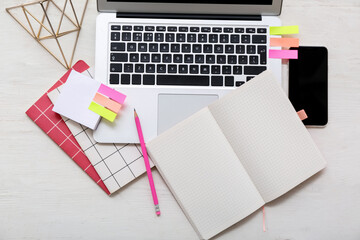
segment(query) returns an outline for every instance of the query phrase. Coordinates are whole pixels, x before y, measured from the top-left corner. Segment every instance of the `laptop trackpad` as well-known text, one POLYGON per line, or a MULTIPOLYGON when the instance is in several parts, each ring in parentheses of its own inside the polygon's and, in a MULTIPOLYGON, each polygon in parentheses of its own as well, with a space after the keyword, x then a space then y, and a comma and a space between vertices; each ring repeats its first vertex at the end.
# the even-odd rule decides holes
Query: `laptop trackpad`
POLYGON ((157 131, 158 135, 170 128, 176 124, 190 116, 211 103, 219 99, 219 95, 189 94, 158 94, 158 127, 157 131))

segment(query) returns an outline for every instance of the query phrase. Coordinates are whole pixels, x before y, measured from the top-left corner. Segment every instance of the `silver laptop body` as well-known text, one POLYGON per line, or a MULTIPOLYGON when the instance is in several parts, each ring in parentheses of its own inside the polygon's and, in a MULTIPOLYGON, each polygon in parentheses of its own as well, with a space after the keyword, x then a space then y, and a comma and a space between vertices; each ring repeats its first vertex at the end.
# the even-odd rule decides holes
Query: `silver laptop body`
POLYGON ((228 1, 210 1, 206 3, 199 1, 180 1, 174 2, 158 1, 154 2, 98 0, 98 16, 96 24, 96 50, 95 79, 127 95, 126 103, 113 123, 103 119, 94 133, 94 138, 97 142, 108 143, 139 143, 133 112, 135 107, 141 121, 145 141, 149 141, 167 129, 238 87, 266 69, 271 69, 281 82, 281 60, 268 58, 269 40, 269 26, 281 26, 278 16, 281 11, 282 0, 240 0, 235 4, 228 1))

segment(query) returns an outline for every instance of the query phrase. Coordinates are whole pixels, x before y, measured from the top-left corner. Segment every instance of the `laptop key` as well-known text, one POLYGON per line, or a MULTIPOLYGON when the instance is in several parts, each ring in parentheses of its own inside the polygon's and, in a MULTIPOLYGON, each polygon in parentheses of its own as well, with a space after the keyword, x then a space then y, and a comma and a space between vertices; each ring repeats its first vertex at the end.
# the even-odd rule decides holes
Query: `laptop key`
POLYGON ((185 54, 187 55, 184 55, 184 62, 187 63, 193 63, 193 60, 194 56, 189 54, 185 54))
POLYGON ((137 32, 133 33, 133 41, 142 41, 142 33, 140 32, 137 32))
POLYGON ((220 43, 229 43, 229 35, 225 34, 220 34, 220 43))
POLYGON ((114 63, 110 64, 110 72, 122 72, 122 64, 112 64, 114 63))
POLYGON ((210 69, 209 65, 202 65, 201 64, 200 69, 201 74, 209 74, 210 73, 210 69))
POLYGON ((161 44, 160 45, 160 52, 169 52, 170 47, 169 44, 165 43, 161 44))
POLYGON ((220 74, 221 72, 221 67, 218 65, 212 65, 211 68, 211 73, 214 74, 220 74))
POLYGON ((249 59, 249 64, 251 64, 255 65, 259 63, 259 57, 257 56, 250 56, 249 59))
POLYGON ((202 45, 198 44, 194 44, 193 47, 193 53, 201 53, 202 47, 202 45))
POLYGON ((166 65, 164 64, 161 64, 157 65, 157 73, 166 73, 166 65))
POLYGON ((233 74, 236 75, 241 75, 242 73, 242 66, 233 66, 233 74))
POLYGON ((164 26, 157 26, 156 29, 156 31, 166 31, 166 27, 164 26))
POLYGON ((141 54, 141 62, 150 62, 150 54, 141 54))
POLYGON ((211 79, 211 86, 223 86, 223 77, 221 76, 212 76, 211 79))
POLYGON ((125 51, 125 43, 111 43, 111 51, 125 51))
POLYGON ((143 85, 155 85, 155 75, 143 75, 143 85))
POLYGON ((209 64, 214 64, 215 62, 215 55, 206 55, 206 63, 209 64))
POLYGON ((155 64, 147 64, 146 67, 146 72, 149 73, 155 73, 155 64))
POLYGON ((236 34, 232 34, 230 37, 230 42, 233 43, 239 43, 240 41, 240 36, 236 34))
POLYGON ((187 27, 179 27, 179 32, 188 32, 189 28, 187 27))
POLYGON ((153 41, 153 40, 154 36, 153 38, 154 34, 152 33, 144 33, 144 41, 149 42, 153 41))
POLYGON ((267 41, 267 36, 265 35, 253 35, 252 38, 252 43, 265 44, 267 41))
POLYGON ((225 53, 234 53, 234 45, 225 45, 225 53))
POLYGON ((167 43, 168 42, 174 42, 175 40, 175 34, 173 33, 166 33, 165 38, 167 43))
POLYGON ((266 49, 267 49, 265 45, 258 45, 258 53, 260 56, 260 64, 265 65, 267 64, 267 55, 266 51, 267 53, 266 49))
POLYGON ((196 34, 187 34, 187 42, 196 42, 196 38, 197 40, 196 35, 196 34))
POLYGON ((198 42, 202 43, 206 43, 207 41, 207 34, 199 34, 198 37, 198 42))
POLYGON ((245 55, 240 55, 239 58, 239 62, 238 60, 239 64, 247 64, 248 62, 248 57, 245 55))
POLYGON ((257 31, 257 33, 266 33, 267 31, 267 29, 265 28, 258 28, 257 31))
POLYGON ((135 64, 135 72, 138 73, 144 73, 144 64, 135 64))
POLYGON ((143 26, 134 26, 134 31, 143 31, 143 26))
POLYGON ((248 45, 246 46, 247 54, 255 54, 256 53, 256 49, 255 45, 248 45))
POLYGON ((179 65, 179 73, 183 74, 187 74, 188 72, 188 65, 179 65))
POLYGON ((127 46, 127 51, 130 52, 135 52, 136 50, 136 43, 128 43, 127 46))
POLYGON ((141 83, 141 75, 139 74, 136 74, 132 75, 132 84, 135 85, 140 85, 141 83))
POLYGON ((202 27, 201 30, 201 32, 211 32, 211 28, 209 27, 202 27))
POLYGON ((224 32, 227 33, 232 33, 233 32, 233 28, 224 28, 224 32))
POLYGON ((222 74, 231 74, 231 66, 222 66, 222 74))
POLYGON ((226 62, 226 56, 224 55, 217 55, 217 64, 225 64, 226 62))
POLYGON ((156 43, 150 43, 149 46, 149 51, 152 52, 158 52, 159 48, 159 45, 156 43))
POLYGON ((124 72, 131 73, 133 72, 133 64, 124 64, 124 72))
POLYGON ((241 38, 241 43, 250 43, 250 35, 242 35, 241 38))
POLYGON ((223 45, 214 45, 214 52, 217 53, 223 53, 223 45))
POLYGON ((124 25, 122 28, 123 31, 132 31, 132 26, 124 25))
POLYGON ((237 45, 236 48, 236 53, 239 54, 244 54, 245 52, 245 45, 237 45))
POLYGON ((237 64, 237 56, 235 55, 229 55, 228 58, 228 64, 237 64))
POLYGON ((152 54, 151 57, 151 61, 155 63, 160 63, 161 61, 161 55, 159 54, 152 54))
POLYGON ((190 53, 191 51, 191 45, 189 44, 182 44, 182 52, 185 53, 190 53))
POLYGON ((119 25, 112 25, 111 28, 111 30, 117 31, 121 30, 121 26, 119 25))
POLYGON ((213 46, 210 44, 207 44, 203 45, 203 52, 206 53, 212 53, 213 49, 213 46))
POLYGON ((212 32, 221 33, 222 32, 222 28, 220 27, 213 27, 212 30, 212 32))
POLYGON ((171 26, 169 26, 168 29, 169 32, 176 32, 177 31, 177 27, 171 26))
POLYGON ((163 54, 163 63, 171 63, 172 61, 172 55, 170 54, 163 54))
POLYGON ((246 33, 255 33, 255 28, 246 28, 246 33))
POLYGON ((120 33, 118 32, 111 32, 111 41, 120 41, 120 33))
POLYGON ((110 57, 111 62, 128 62, 128 53, 112 53, 111 52, 110 57))
POLYGON ((158 75, 157 78, 157 85, 166 85, 185 86, 209 86, 210 81, 209 76, 189 75, 158 75))
POLYGON ((204 55, 195 55, 195 63, 204 63, 204 57, 205 59, 204 55))
POLYGON ((121 84, 128 85, 130 84, 130 74, 122 74, 121 77, 121 84))
POLYGON ((200 30, 200 28, 198 27, 190 27, 190 32, 199 32, 200 30))
POLYGON ((245 83, 246 82, 241 81, 237 81, 236 83, 236 87, 239 87, 245 83))
POLYGON ((234 87, 234 77, 232 76, 226 76, 225 79, 225 86, 228 87, 234 87))
POLYGON ((109 83, 112 84, 119 84, 119 75, 117 74, 110 74, 109 83))
POLYGON ((146 26, 145 29, 145 31, 155 31, 155 27, 153 26, 146 26))
POLYGON ((209 34, 209 42, 212 43, 218 43, 218 35, 216 34, 209 34))
POLYGON ((235 33, 244 33, 244 28, 235 28, 235 33))
POLYGON ((180 52, 180 44, 171 44, 171 52, 180 52))
POLYGON ((264 66, 244 66, 244 74, 247 75, 257 75, 261 73, 266 70, 266 67, 264 66))
POLYGON ((176 33, 176 41, 179 42, 185 42, 186 38, 186 35, 182 33, 178 33, 177 35, 176 33))
POLYGON ((137 53, 131 53, 130 56, 130 62, 138 62, 139 60, 139 54, 137 53))
POLYGON ((122 35, 122 41, 131 41, 131 33, 129 32, 123 32, 122 35))
POLYGON ((181 54, 175 54, 173 57, 173 62, 176 63, 182 63, 183 57, 183 55, 181 54))
POLYGON ((190 73, 193 74, 198 74, 199 72, 199 65, 191 65, 190 68, 190 73))
POLYGON ((177 73, 177 65, 168 65, 168 73, 177 73))
POLYGON ((163 42, 164 40, 164 33, 155 33, 155 41, 158 42, 163 42))

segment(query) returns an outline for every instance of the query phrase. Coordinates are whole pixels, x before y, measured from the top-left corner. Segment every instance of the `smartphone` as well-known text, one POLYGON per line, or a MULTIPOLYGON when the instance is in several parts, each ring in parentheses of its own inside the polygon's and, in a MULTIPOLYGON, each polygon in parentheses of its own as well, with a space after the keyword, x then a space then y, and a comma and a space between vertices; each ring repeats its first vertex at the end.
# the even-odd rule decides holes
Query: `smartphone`
POLYGON ((328 121, 328 52, 326 47, 311 46, 300 46, 299 48, 290 48, 298 51, 298 59, 293 59, 289 60, 289 98, 297 112, 304 109, 308 117, 302 122, 308 126, 325 126, 328 121))

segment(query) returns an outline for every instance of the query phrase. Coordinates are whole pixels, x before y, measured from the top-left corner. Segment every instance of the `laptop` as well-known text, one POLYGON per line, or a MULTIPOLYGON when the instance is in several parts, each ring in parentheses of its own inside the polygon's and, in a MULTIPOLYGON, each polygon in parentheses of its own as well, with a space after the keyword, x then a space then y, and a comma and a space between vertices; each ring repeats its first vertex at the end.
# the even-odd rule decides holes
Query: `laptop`
POLYGON ((282 0, 261 0, 217 1, 135 1, 97 0, 99 14, 96 21, 96 42, 95 79, 127 95, 126 103, 113 123, 103 119, 94 133, 94 140, 103 143, 139 143, 133 112, 135 108, 142 123, 144 137, 147 142, 189 116, 249 81, 255 76, 269 68, 281 82, 281 60, 268 58, 269 40, 269 26, 281 26, 278 16, 281 12, 282 0))

